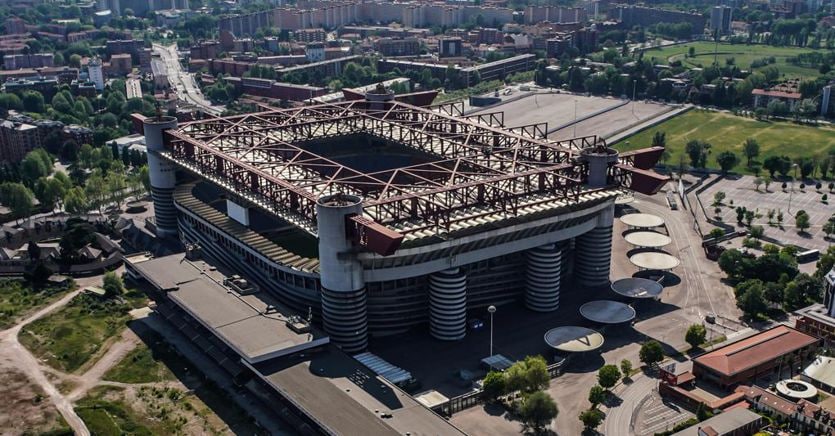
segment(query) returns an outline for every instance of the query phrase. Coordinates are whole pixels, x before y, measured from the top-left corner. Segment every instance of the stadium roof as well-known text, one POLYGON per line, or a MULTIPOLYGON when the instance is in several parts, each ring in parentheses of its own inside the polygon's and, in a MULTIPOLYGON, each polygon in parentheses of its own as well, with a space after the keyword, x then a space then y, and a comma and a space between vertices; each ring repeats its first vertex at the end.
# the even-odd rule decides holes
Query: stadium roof
POLYGON ((596 331, 588 328, 577 326, 563 326, 552 329, 545 333, 544 338, 547 345, 560 351, 569 352, 580 352, 591 351, 599 348, 604 344, 604 339, 603 335, 596 331))
POLYGON ((640 213, 636 213, 634 214, 628 214, 621 217, 620 219, 622 223, 630 227, 641 228, 649 228, 662 226, 664 222, 663 218, 655 215, 640 213))
POLYGON ((630 306, 624 303, 608 300, 595 300, 584 304, 579 309, 581 316, 591 321, 603 324, 618 324, 628 322, 634 319, 636 315, 636 311, 630 306))

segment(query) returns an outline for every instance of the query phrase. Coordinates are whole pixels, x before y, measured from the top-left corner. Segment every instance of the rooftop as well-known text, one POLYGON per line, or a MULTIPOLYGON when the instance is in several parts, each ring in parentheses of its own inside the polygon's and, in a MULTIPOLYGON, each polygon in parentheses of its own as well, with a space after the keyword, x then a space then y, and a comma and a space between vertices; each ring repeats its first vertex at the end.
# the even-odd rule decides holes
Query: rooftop
POLYGON ((715 431, 712 434, 720 435, 733 434, 733 431, 762 420, 762 417, 758 414, 745 408, 733 408, 708 419, 679 432, 676 433, 672 436, 695 436, 700 435, 699 429, 706 430, 705 427, 709 427, 715 431))
POLYGON ((779 325, 755 335, 711 351, 696 358, 695 363, 724 375, 733 375, 750 368, 772 361, 785 354, 815 343, 817 339, 784 325, 779 325))
POLYGON ((265 291, 242 296, 224 284, 225 276, 214 267, 200 260, 188 260, 183 253, 147 260, 143 257, 128 260, 139 274, 158 288, 167 291, 169 298, 232 348, 248 362, 255 363, 328 343, 329 338, 313 327, 309 333, 298 333, 290 328, 290 313, 265 291))

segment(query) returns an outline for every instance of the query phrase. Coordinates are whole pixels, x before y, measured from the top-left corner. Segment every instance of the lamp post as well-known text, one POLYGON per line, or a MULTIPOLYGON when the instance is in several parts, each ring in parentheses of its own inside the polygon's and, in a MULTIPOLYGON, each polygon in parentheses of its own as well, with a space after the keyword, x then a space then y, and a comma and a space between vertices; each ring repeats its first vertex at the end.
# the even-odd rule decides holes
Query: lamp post
POLYGON ((490 305, 487 310, 490 314, 490 352, 489 356, 493 356, 493 316, 496 311, 496 307, 494 305, 490 305))
POLYGON ((576 138, 576 134, 577 116, 577 101, 575 98, 574 103, 574 113, 573 132, 573 138, 576 138))
POLYGON ((796 163, 791 165, 794 167, 795 171, 795 176, 791 181, 791 187, 789 200, 788 205, 788 211, 790 215, 791 213, 791 205, 794 188, 794 181, 797 175, 797 169, 798 165, 796 163))

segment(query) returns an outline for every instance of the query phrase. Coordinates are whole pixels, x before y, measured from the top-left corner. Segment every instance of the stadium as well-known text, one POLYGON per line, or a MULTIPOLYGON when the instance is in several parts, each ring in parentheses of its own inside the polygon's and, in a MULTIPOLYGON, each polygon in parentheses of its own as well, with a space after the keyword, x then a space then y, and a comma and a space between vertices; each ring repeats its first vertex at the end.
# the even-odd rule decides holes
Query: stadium
POLYGON ((668 179, 651 171, 664 148, 657 147, 620 154, 595 135, 556 142, 546 138, 547 125, 505 126, 502 111, 465 116, 463 104, 418 105, 380 89, 349 101, 207 119, 181 124, 172 117, 139 118, 146 137, 157 235, 175 237, 256 284, 299 315, 311 314, 334 343, 350 354, 366 350, 369 339, 423 328, 438 340, 453 341, 465 337, 469 311, 523 299, 527 308, 541 313, 558 310, 562 284, 573 283, 572 289, 608 286, 615 199, 625 189, 653 195, 668 179))

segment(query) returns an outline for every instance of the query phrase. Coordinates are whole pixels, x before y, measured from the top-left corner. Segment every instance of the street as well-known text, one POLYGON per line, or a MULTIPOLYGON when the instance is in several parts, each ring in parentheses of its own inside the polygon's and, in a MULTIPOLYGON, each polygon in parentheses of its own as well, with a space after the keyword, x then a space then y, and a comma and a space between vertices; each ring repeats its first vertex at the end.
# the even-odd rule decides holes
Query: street
POLYGON ((213 106, 210 101, 205 98, 194 80, 193 75, 182 69, 177 52, 176 45, 166 46, 158 44, 153 44, 154 53, 159 54, 166 66, 168 80, 177 92, 179 99, 198 107, 202 109, 209 114, 216 116, 221 114, 224 109, 222 106, 213 106))

